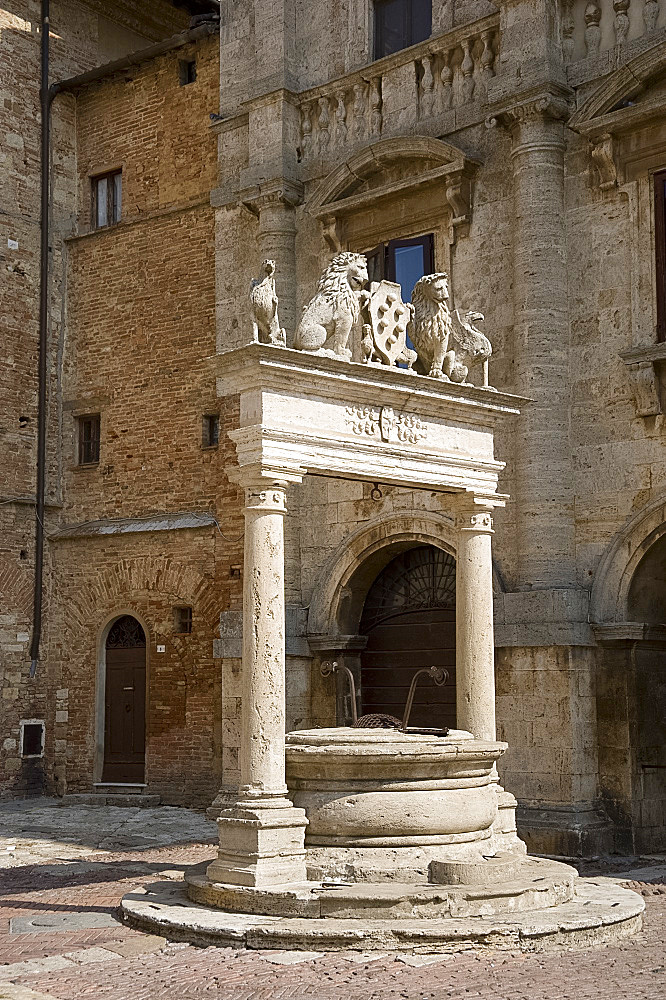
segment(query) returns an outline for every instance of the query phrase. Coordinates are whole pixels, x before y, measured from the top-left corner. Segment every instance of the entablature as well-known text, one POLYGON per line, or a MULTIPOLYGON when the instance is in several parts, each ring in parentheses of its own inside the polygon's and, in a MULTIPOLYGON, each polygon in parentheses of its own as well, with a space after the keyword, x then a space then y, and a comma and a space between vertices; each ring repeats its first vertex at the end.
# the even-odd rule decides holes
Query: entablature
POLYGON ((255 343, 218 356, 218 395, 240 394, 240 427, 229 434, 236 445, 239 466, 237 480, 295 482, 312 473, 408 487, 471 494, 494 506, 503 506, 505 498, 497 493, 498 476, 505 465, 494 457, 494 427, 499 419, 518 414, 523 398, 469 385, 459 385, 384 366, 375 367, 265 344, 255 343))

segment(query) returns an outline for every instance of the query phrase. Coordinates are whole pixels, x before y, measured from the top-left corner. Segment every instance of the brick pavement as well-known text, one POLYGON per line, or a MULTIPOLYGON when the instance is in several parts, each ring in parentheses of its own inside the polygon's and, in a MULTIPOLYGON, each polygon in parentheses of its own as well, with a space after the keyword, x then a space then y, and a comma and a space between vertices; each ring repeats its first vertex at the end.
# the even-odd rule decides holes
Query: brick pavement
POLYGON ((405 957, 402 961, 391 956, 326 955, 292 964, 293 956, 171 944, 120 925, 9 934, 10 920, 66 914, 84 922, 92 914, 112 914, 124 892, 148 879, 176 877, 185 865, 203 861, 216 853, 209 844, 92 855, 81 862, 28 865, 3 871, 0 895, 0 1000, 73 1000, 85 997, 116 1000, 190 1000, 209 996, 232 1000, 341 1000, 438 1000, 453 997, 505 1000, 656 1000, 666 997, 666 958, 663 950, 666 927, 666 885, 644 881, 631 884, 646 897, 647 911, 644 932, 632 941, 594 951, 551 954, 514 954, 405 957), (19 961, 32 964, 17 968, 19 961))

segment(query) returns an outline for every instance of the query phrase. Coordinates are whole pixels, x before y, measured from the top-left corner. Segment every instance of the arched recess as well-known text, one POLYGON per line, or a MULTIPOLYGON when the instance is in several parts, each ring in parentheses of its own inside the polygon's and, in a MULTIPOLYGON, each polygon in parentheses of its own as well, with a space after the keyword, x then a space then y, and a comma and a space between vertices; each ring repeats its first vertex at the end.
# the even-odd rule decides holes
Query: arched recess
POLYGON ((98 639, 98 660, 96 694, 96 734, 95 781, 116 784, 143 784, 145 777, 145 761, 148 675, 149 631, 141 616, 132 609, 123 609, 116 612, 101 629, 98 639))
POLYGON ((651 853, 663 846, 666 828, 666 679, 663 667, 666 643, 666 499, 660 498, 629 520, 608 546, 595 575, 591 598, 591 616, 600 647, 596 680, 599 776, 602 798, 615 823, 616 850, 651 853))
POLYGON ((424 136, 406 136, 381 140, 362 149, 336 168, 322 181, 307 204, 308 211, 322 223, 326 240, 333 251, 341 249, 345 241, 345 221, 367 209, 377 210, 381 205, 394 202, 411 213, 410 200, 414 194, 422 201, 425 190, 429 193, 428 202, 431 214, 438 215, 437 207, 450 215, 452 228, 468 224, 471 216, 472 192, 472 178, 479 161, 466 155, 463 151, 442 140, 424 136))
MULTIPOLYGON (((401 553, 423 546, 431 546, 456 559, 456 541, 453 517, 415 509, 383 514, 361 526, 341 543, 326 562, 314 582, 308 617, 308 637, 312 650, 322 658, 334 657, 350 668, 360 683, 361 657, 367 638, 361 633, 361 620, 369 591, 384 569, 401 553)), ((348 713, 338 687, 338 723, 348 720, 348 713)), ((494 590, 502 590, 499 575, 493 572, 494 590)))
POLYGON ((628 599, 632 579, 642 558, 655 543, 666 534, 666 497, 661 497, 627 521, 608 546, 596 570, 591 591, 590 616, 592 622, 601 624, 625 622, 630 621, 628 599))
MULTIPOLYGON (((357 634, 366 596, 371 585, 382 570, 400 552, 418 545, 432 545, 456 556, 456 541, 453 517, 415 509, 408 510, 386 513, 366 522, 340 543, 323 566, 314 582, 308 617, 308 636, 313 639, 357 634)), ((493 588, 495 592, 503 591, 499 574, 493 570, 493 588)))

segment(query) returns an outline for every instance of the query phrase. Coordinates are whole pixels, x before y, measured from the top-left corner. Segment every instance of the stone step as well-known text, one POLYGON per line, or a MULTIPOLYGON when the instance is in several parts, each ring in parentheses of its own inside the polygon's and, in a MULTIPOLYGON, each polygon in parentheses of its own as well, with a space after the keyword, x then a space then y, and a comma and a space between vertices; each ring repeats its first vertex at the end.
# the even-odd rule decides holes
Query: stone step
POLYGON ((121 901, 122 918, 128 925, 178 941, 188 941, 196 944, 255 949, 295 949, 308 951, 373 950, 409 953, 453 953, 470 949, 541 951, 565 948, 584 948, 608 944, 626 938, 640 931, 645 902, 638 894, 603 879, 577 879, 574 900, 551 908, 492 917, 427 919, 355 920, 330 917, 313 919, 231 913, 195 904, 188 898, 185 884, 157 882, 131 891, 121 901))
POLYGON ((311 881, 267 888, 243 887, 214 882, 206 878, 205 865, 190 871, 186 876, 189 898, 195 902, 230 912, 272 916, 288 916, 312 919, 331 917, 350 920, 391 920, 416 917, 425 919, 484 917, 555 907, 572 899, 578 874, 574 868, 551 860, 517 857, 512 859, 512 877, 498 881, 495 872, 490 871, 487 884, 441 884, 405 882, 357 882, 350 885, 340 885, 311 881))
POLYGON ((92 793, 69 793, 62 797, 62 805, 85 805, 116 806, 128 808, 141 808, 154 807, 160 805, 160 798, 159 794, 107 792, 99 790, 92 793))

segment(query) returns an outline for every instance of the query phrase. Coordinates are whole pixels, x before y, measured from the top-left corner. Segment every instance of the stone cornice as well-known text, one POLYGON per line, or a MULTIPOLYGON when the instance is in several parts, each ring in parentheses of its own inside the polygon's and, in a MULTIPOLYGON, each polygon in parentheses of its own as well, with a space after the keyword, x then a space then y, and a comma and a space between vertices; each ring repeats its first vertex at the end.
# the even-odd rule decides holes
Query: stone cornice
POLYGON ((666 642, 666 625, 660 625, 636 622, 622 622, 618 623, 596 623, 591 626, 596 640, 601 646, 623 645, 646 641, 662 644, 666 642))

